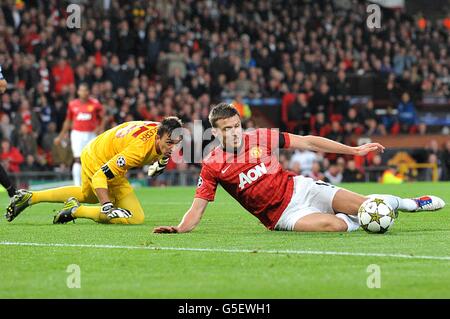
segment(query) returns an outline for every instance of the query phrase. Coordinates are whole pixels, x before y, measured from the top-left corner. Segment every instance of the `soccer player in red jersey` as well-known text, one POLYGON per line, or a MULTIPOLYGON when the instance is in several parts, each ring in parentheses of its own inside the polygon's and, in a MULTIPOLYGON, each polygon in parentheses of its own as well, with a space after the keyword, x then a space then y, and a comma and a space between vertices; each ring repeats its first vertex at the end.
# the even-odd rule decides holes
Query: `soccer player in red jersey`
MULTIPOLYGON (((180 233, 192 231, 200 221, 209 201, 213 201, 217 185, 219 184, 248 211, 260 220, 263 225, 270 230, 297 231, 352 231, 359 228, 357 213, 361 204, 371 196, 367 197, 321 181, 315 181, 311 178, 293 174, 283 169, 274 153, 278 148, 297 149, 363 156, 370 152, 382 152, 385 148, 377 143, 369 143, 355 148, 325 138, 314 136, 301 136, 268 129, 259 129, 243 134, 239 114, 233 106, 221 102, 211 110, 209 117, 215 137, 222 143, 203 159, 202 167, 194 200, 191 206, 178 226, 161 226, 154 229, 154 233, 180 233)), ((382 198, 395 210, 412 211, 435 210, 442 208, 445 204, 440 198, 433 196, 425 196, 413 199, 404 199, 390 195, 376 195, 382 198)))
POLYGON ((78 91, 77 91, 79 98, 74 100, 69 103, 66 117, 61 131, 57 138, 55 138, 55 144, 59 144, 67 132, 72 129, 70 136, 72 150, 74 159, 74 163, 72 169, 72 173, 75 186, 81 186, 81 168, 80 157, 83 148, 100 133, 103 132, 105 125, 105 119, 103 107, 97 99, 89 97, 89 88, 87 84, 84 83, 79 85, 78 91))

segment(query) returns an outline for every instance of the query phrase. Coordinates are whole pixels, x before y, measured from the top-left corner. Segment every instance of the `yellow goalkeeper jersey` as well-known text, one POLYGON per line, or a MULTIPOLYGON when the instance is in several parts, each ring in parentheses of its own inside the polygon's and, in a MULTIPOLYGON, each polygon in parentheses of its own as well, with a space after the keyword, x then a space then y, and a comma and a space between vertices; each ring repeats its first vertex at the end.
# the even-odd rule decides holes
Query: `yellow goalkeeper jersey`
POLYGON ((130 168, 141 167, 145 165, 151 164, 163 156, 157 153, 155 141, 159 123, 155 122, 141 121, 131 121, 120 125, 104 132, 89 143, 83 150, 81 158, 83 169, 87 169, 92 180, 93 188, 107 188, 107 182, 118 177, 124 177, 126 173, 130 168))

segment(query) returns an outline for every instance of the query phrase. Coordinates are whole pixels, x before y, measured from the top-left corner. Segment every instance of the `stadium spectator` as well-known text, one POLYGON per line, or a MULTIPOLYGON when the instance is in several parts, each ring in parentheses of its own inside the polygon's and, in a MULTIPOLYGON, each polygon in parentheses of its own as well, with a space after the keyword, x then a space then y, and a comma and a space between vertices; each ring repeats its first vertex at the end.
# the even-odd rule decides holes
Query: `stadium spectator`
MULTIPOLYGON (((36 139, 38 137, 41 129, 41 122, 37 114, 31 110, 29 101, 25 97, 21 102, 18 111, 15 115, 14 122, 15 130, 19 131, 21 124, 25 124, 26 127, 29 134, 33 135, 36 139)), ((17 141, 13 143, 17 146, 17 141)))
POLYGON ((53 146, 55 138, 58 136, 56 123, 54 122, 50 122, 47 127, 47 130, 43 135, 41 144, 44 151, 47 152, 51 152, 51 150, 53 146))
POLYGON ((34 155, 29 154, 25 157, 25 161, 20 165, 21 171, 32 172, 42 171, 46 168, 45 164, 46 164, 44 160, 43 162, 42 157, 38 157, 41 161, 41 162, 36 161, 36 159, 34 155))
POLYGON ((343 143, 345 142, 345 136, 341 127, 340 122, 336 121, 333 121, 331 124, 331 131, 325 136, 330 139, 338 142, 343 143))
POLYGON ((1 143, 1 150, 0 159, 3 166, 9 172, 11 172, 16 173, 20 171, 20 164, 23 163, 24 159, 23 155, 20 152, 16 147, 12 146, 8 140, 3 139, 1 143))
POLYGON ((245 69, 241 69, 239 72, 238 78, 236 81, 236 89, 239 95, 246 96, 248 96, 251 90, 251 82, 252 81, 248 80, 247 72, 245 69))
POLYGON ((369 100, 364 106, 360 113, 361 113, 361 118, 364 119, 366 126, 369 126, 368 121, 375 120, 375 123, 377 123, 378 118, 375 111, 374 104, 373 100, 369 100))
POLYGON ((417 127, 417 131, 419 135, 426 135, 427 133, 427 129, 428 129, 426 124, 422 122, 423 123, 419 123, 417 127))
POLYGON ((321 166, 319 162, 317 161, 316 160, 313 164, 310 174, 308 176, 314 179, 315 180, 324 180, 325 177, 323 173, 322 172, 321 166))
POLYGON ((313 165, 314 162, 320 160, 319 155, 317 153, 306 150, 299 150, 295 151, 290 160, 289 167, 291 168, 296 167, 300 170, 302 175, 308 175, 311 173, 313 165))
POLYGON ((365 173, 367 175, 367 179, 371 182, 379 182, 383 173, 384 170, 381 156, 377 154, 377 155, 374 156, 371 164, 368 168, 365 173))
MULTIPOLYGON (((75 78, 73 70, 71 66, 67 61, 65 56, 68 53, 60 55, 62 56, 58 59, 58 64, 52 68, 52 75, 55 82, 54 91, 57 94, 65 93, 69 91, 69 86, 76 84, 75 83, 75 78)), ((64 52, 66 51, 61 51, 64 52)))
POLYGON ((349 123, 351 125, 352 131, 355 134, 360 134, 364 131, 362 124, 363 122, 361 118, 356 109, 356 108, 353 107, 348 110, 346 117, 344 119, 345 124, 349 123))
MULTIPOLYGON (((436 176, 437 180, 441 180, 442 172, 440 160, 437 154, 435 153, 430 153, 428 156, 427 163, 432 165, 436 165, 437 169, 437 174, 436 176)), ((426 168, 424 173, 425 175, 424 181, 433 181, 435 176, 434 175, 434 169, 432 168, 426 168)))
POLYGON ((10 123, 10 118, 8 114, 6 113, 5 113, 0 116, 0 134, 2 137, 2 139, 5 139, 10 140, 13 132, 15 128, 13 124, 10 123))
POLYGON ((355 162, 354 160, 350 160, 347 162, 347 166, 343 172, 342 181, 343 182, 362 182, 366 179, 364 179, 364 175, 360 170, 356 168, 355 162))
POLYGON ((344 169, 345 171, 346 165, 346 161, 344 157, 340 156, 336 158, 335 162, 337 166, 340 173, 343 173, 344 169))
POLYGON ((399 127, 397 127, 398 122, 397 117, 397 110, 395 109, 390 105, 388 105, 386 109, 386 113, 381 117, 382 124, 386 131, 393 134, 397 134, 399 130, 399 127))
POLYGON ((385 130, 383 129, 384 127, 377 124, 377 122, 374 118, 370 118, 365 121, 366 124, 365 135, 369 136, 384 135, 386 134, 385 130))
POLYGON ((329 131, 330 127, 329 123, 326 121, 325 114, 322 112, 316 114, 313 118, 311 129, 311 133, 314 135, 318 135, 323 137, 326 136, 329 131))
POLYGON ((347 114, 349 106, 350 89, 350 85, 347 79, 346 74, 344 70, 339 70, 337 74, 337 78, 334 84, 334 97, 336 101, 336 106, 335 113, 342 114, 347 114))
POLYGON ((330 92, 330 88, 326 82, 322 82, 321 84, 320 82, 319 89, 314 94, 311 98, 311 105, 315 111, 316 112, 322 112, 326 114, 326 115, 330 113, 330 110, 332 99, 330 92))
POLYGON ((34 156, 37 154, 38 149, 37 140, 34 135, 30 133, 28 126, 25 124, 21 124, 18 130, 14 134, 13 140, 13 144, 17 147, 20 152, 25 158, 29 155, 34 156))
POLYGON ((401 102, 399 103, 397 108, 398 112, 398 119, 403 133, 408 133, 413 126, 417 123, 417 116, 415 107, 413 103, 410 98, 410 95, 406 92, 402 94, 401 102))
POLYGON ((59 144, 52 144, 51 151, 51 156, 53 164, 55 171, 60 172, 64 172, 71 171, 73 161, 73 157, 69 135, 70 134, 66 133, 61 137, 61 140, 59 144))
POLYGON ((288 112, 288 121, 295 121, 299 123, 295 128, 294 132, 298 132, 298 134, 307 135, 311 130, 310 126, 311 118, 313 114, 312 109, 308 103, 306 94, 302 93, 297 94, 295 101, 290 106, 288 112))
POLYGON ((334 164, 331 164, 329 168, 324 173, 324 177, 325 177, 324 181, 335 185, 339 184, 342 182, 343 176, 341 170, 338 165, 334 164))

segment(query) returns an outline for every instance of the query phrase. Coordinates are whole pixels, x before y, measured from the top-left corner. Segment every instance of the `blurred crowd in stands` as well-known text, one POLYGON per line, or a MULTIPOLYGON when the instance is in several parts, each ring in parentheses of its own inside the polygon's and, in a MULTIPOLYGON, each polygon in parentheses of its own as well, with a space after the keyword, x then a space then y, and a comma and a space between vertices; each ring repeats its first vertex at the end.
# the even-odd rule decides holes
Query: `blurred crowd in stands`
MULTIPOLYGON (((106 109, 107 128, 132 120, 158 120, 167 115, 177 115, 193 130, 195 120, 200 120, 204 128, 210 127, 207 118, 211 104, 224 100, 235 100, 246 126, 255 126, 249 106, 242 102, 243 98, 280 98, 281 104, 282 129, 301 134, 315 134, 345 143, 350 135, 427 134, 427 126, 417 120, 416 101, 427 95, 450 98, 450 26, 440 20, 417 25, 415 18, 398 11, 384 12, 382 29, 371 31, 366 27, 366 1, 353 1, 350 11, 335 7, 331 1, 312 1, 301 4, 296 0, 273 1, 265 0, 240 1, 224 0, 213 1, 175 0, 132 1, 112 0, 76 1, 82 4, 81 29, 68 29, 66 23, 68 2, 56 0, 2 0, 0 14, 0 64, 10 88, 0 98, 0 116, 1 160, 10 172, 51 170, 66 171, 70 169, 72 158, 68 136, 59 146, 53 143, 64 121, 68 102, 76 97, 76 88, 81 83, 88 83, 93 97, 97 98, 106 109), (351 104, 349 76, 363 76, 369 73, 382 81, 388 106, 382 115, 375 111, 376 96, 360 105, 351 104)), ((385 165, 378 155, 368 160, 297 152, 292 155, 282 155, 281 161, 292 170, 334 182, 364 180, 363 165, 385 165)), ((436 161, 442 164, 443 178, 450 178, 450 142, 436 151, 436 161)))

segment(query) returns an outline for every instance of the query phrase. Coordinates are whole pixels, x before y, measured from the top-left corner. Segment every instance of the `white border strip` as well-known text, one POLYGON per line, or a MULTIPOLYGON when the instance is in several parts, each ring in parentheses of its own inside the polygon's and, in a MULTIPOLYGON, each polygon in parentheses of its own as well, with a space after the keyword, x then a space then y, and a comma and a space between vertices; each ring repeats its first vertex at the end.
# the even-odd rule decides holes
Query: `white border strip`
POLYGON ((379 257, 411 259, 442 260, 450 262, 450 256, 431 256, 400 254, 368 253, 348 252, 326 251, 302 250, 271 250, 231 249, 209 248, 170 247, 129 246, 113 245, 91 244, 72 244, 50 243, 38 243, 16 242, 4 242, 0 242, 0 246, 18 246, 41 247, 51 247, 74 248, 86 248, 109 249, 145 250, 158 251, 156 250, 177 251, 206 252, 223 253, 252 253, 275 254, 311 255, 322 255, 345 256, 379 257))

